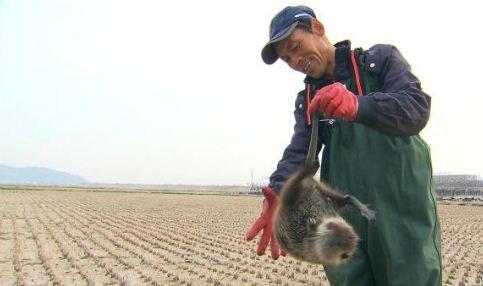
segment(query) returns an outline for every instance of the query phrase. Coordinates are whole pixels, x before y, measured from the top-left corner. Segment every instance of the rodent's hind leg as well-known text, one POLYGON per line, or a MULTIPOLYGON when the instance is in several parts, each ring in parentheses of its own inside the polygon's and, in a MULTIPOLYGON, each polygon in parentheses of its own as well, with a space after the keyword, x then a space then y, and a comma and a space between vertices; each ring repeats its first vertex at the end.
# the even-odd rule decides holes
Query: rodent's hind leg
POLYGON ((361 203, 357 198, 351 195, 345 195, 344 198, 346 202, 351 204, 357 208, 358 208, 361 213, 361 215, 365 217, 369 220, 371 220, 375 219, 375 212, 369 209, 366 205, 361 203))

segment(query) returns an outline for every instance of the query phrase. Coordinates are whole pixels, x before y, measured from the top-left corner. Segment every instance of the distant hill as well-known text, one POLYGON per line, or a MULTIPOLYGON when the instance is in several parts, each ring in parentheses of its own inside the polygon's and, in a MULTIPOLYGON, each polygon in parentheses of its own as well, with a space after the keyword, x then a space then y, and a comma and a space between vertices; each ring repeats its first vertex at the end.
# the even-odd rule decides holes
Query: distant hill
POLYGON ((88 181, 82 177, 64 172, 58 171, 52 169, 41 167, 19 167, 19 168, 0 165, 0 184, 26 184, 49 185, 79 185, 88 183, 88 181))

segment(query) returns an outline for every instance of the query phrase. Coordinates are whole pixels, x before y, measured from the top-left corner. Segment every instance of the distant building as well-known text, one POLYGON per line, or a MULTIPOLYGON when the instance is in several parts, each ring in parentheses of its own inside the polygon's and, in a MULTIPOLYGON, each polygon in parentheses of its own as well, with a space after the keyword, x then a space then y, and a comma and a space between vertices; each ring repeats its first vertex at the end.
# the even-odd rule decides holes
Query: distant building
POLYGON ((457 174, 455 175, 434 175, 434 181, 437 195, 440 197, 451 196, 483 196, 483 181, 479 179, 477 175, 463 174, 457 174))
POLYGON ((478 180, 478 176, 476 175, 462 174, 458 174, 456 175, 435 175, 434 178, 434 182, 437 183, 446 183, 457 182, 472 181, 476 181, 478 180))

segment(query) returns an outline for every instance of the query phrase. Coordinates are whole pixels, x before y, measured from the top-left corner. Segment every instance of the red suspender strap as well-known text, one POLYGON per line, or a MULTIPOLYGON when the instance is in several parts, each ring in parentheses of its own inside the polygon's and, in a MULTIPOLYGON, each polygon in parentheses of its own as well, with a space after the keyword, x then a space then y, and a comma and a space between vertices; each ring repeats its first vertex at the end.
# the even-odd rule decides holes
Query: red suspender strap
POLYGON ((311 91, 310 90, 310 84, 306 84, 306 113, 307 121, 308 125, 311 125, 311 118, 309 110, 310 100, 310 95, 311 91))
POLYGON ((356 82, 357 87, 358 91, 358 94, 362 96, 363 95, 362 88, 360 83, 360 79, 358 70, 357 65, 355 59, 354 51, 351 51, 351 58, 352 64, 354 71, 356 82))

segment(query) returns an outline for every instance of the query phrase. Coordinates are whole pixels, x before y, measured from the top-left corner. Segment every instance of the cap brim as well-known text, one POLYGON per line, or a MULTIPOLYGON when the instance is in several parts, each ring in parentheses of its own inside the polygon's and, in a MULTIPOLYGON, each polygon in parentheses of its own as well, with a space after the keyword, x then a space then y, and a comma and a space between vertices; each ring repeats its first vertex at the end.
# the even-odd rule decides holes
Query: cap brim
POLYGON ((279 57, 275 50, 275 44, 283 40, 289 36, 290 36, 297 26, 298 25, 298 21, 288 27, 279 32, 278 34, 274 36, 272 40, 267 43, 262 50, 262 51, 261 55, 263 60, 266 64, 270 65, 276 62, 279 57))

